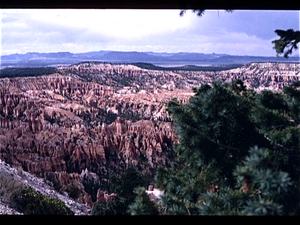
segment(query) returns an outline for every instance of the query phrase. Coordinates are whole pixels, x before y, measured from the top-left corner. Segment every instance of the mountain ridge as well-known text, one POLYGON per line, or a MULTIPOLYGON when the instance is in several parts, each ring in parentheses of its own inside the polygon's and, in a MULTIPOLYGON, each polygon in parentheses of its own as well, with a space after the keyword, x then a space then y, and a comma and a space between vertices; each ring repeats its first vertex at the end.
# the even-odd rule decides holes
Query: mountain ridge
POLYGON ((191 52, 183 52, 169 53, 129 51, 119 51, 102 50, 98 51, 93 51, 82 53, 60 52, 38 53, 40 52, 28 52, 24 54, 18 54, 18 53, 7 55, 1 55, 1 67, 18 66, 48 66, 60 64, 72 64, 90 60, 103 61, 107 61, 119 63, 129 63, 144 62, 151 63, 157 66, 167 65, 172 66, 198 65, 227 64, 246 64, 252 62, 265 62, 269 61, 274 62, 300 62, 300 57, 291 57, 287 59, 282 57, 262 56, 251 56, 245 55, 241 56, 237 55, 220 54, 212 53, 208 54, 191 52))

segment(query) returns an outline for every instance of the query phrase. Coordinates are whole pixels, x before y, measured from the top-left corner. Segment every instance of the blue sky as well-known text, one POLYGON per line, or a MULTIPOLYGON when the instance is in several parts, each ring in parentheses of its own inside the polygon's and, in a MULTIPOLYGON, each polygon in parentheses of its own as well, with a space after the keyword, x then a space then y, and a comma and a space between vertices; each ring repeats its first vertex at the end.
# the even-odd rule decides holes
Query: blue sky
MULTIPOLYGON (((180 10, 131 10, 75 9, 0 9, 1 25, 1 55, 17 53, 23 54, 27 52, 54 52, 67 51, 75 53, 104 50, 129 51, 176 52, 188 52, 211 53, 238 55, 272 56, 276 55, 271 41, 277 38, 274 29, 290 29, 299 30, 299 11, 284 11, 244 10, 235 10, 231 13, 220 10, 207 10, 202 18, 189 11, 182 17, 179 16, 180 10)), ((299 54, 299 50, 294 55, 299 54)))

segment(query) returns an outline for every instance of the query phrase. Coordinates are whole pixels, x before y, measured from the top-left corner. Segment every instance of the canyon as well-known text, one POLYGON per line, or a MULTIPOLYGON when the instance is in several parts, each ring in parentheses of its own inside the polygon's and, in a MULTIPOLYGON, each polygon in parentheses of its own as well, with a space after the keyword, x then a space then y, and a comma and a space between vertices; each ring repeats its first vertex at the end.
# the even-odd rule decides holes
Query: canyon
POLYGON ((108 201, 115 195, 106 193, 105 187, 112 173, 120 174, 127 168, 133 166, 143 173, 152 177, 159 165, 169 166, 174 156, 173 145, 178 141, 172 119, 168 114, 166 108, 166 103, 175 97, 181 103, 186 104, 193 95, 192 88, 198 88, 203 84, 210 83, 215 80, 221 82, 230 82, 237 79, 243 80, 246 86, 257 91, 267 90, 280 91, 285 86, 300 80, 300 63, 279 63, 273 62, 251 63, 235 69, 219 71, 197 71, 175 70, 170 71, 143 69, 137 66, 128 64, 117 64, 97 62, 83 62, 69 66, 59 66, 56 73, 48 75, 25 77, 4 78, 0 79, 0 159, 13 166, 24 170, 41 178, 50 178, 65 187, 76 184, 80 192, 77 201, 91 208, 96 203, 108 201), (98 184, 97 198, 93 199, 85 190, 83 183, 85 179, 90 180, 98 184))

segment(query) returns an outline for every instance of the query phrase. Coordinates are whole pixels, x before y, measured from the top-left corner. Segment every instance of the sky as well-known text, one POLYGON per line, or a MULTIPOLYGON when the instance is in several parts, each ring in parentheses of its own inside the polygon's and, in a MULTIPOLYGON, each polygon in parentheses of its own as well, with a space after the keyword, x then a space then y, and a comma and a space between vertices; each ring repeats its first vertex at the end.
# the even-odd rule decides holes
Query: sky
MULTIPOLYGON (((108 50, 123 51, 166 52, 170 53, 183 52, 211 53, 237 55, 270 56, 277 56, 271 41, 278 38, 274 30, 279 29, 290 29, 299 30, 300 23, 299 19, 300 11, 235 10, 229 13, 223 10, 207 10, 201 18, 190 10, 180 17, 180 10, 134 10, 124 9, 120 10, 114 9, 0 9, 0 35, 1 39, 0 54, 5 55, 17 53, 22 54, 29 52, 63 52, 82 53, 92 51, 108 50)), ((299 55, 299 50, 292 55, 299 55)))

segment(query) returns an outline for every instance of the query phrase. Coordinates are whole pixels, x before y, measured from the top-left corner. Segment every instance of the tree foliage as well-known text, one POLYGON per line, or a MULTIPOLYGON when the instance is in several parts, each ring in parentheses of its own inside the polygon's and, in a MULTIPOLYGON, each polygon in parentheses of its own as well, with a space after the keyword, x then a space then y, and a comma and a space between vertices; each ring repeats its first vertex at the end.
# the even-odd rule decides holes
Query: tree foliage
POLYGON ((13 68, 4 68, 0 70, 0 78, 9 77, 7 78, 18 77, 24 77, 48 75, 51 74, 56 73, 59 71, 54 67, 31 67, 21 68, 15 67, 13 68))
POLYGON ((242 81, 238 80, 231 83, 222 84, 214 82, 210 85, 203 85, 198 89, 194 89, 195 95, 191 97, 188 104, 180 104, 175 98, 168 103, 168 111, 173 118, 176 128, 176 132, 179 137, 179 143, 175 145, 176 157, 170 169, 159 167, 156 176, 156 186, 165 191, 160 201, 160 206, 166 214, 209 215, 300 215, 300 192, 299 188, 300 176, 300 137, 299 122, 300 98, 299 83, 284 88, 283 92, 275 93, 268 91, 257 93, 245 87, 242 81))
POLYGON ((145 185, 145 179, 141 173, 133 167, 128 167, 119 178, 113 174, 110 178, 110 186, 111 192, 116 193, 117 197, 113 200, 106 203, 95 204, 92 211, 92 215, 129 215, 128 206, 133 203, 137 195, 138 194, 134 193, 135 188, 145 185))
POLYGON ((293 51, 298 49, 298 45, 300 41, 300 31, 294 31, 293 29, 283 30, 278 29, 274 31, 280 38, 273 41, 271 42, 275 45, 274 46, 273 48, 276 50, 277 56, 280 54, 284 54, 284 58, 288 58, 288 56, 292 54, 293 51))
POLYGON ((128 212, 132 215, 158 215, 158 210, 156 207, 154 202, 150 200, 149 196, 148 195, 145 191, 145 188, 141 187, 139 187, 135 189, 135 191, 137 195, 133 203, 130 205, 129 206, 128 212))
POLYGON ((50 196, 45 196, 40 193, 35 191, 33 188, 29 187, 23 187, 19 192, 14 195, 14 199, 13 200, 17 210, 24 213, 24 214, 31 215, 74 215, 74 213, 66 206, 64 202, 63 202, 58 199, 49 197, 50 196))
MULTIPOLYGON (((205 11, 205 9, 194 9, 192 10, 194 14, 195 12, 197 16, 202 17, 204 15, 205 11)), ((182 16, 186 13, 186 9, 185 11, 184 9, 180 11, 180 16, 182 16)), ((234 10, 230 9, 227 9, 224 11, 228 12, 232 12, 234 10)))

